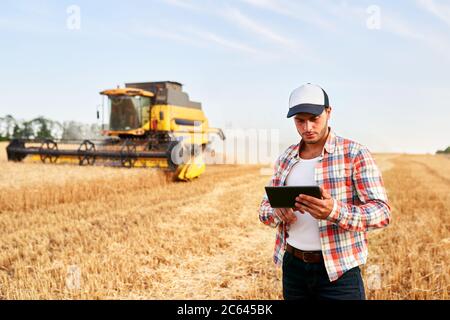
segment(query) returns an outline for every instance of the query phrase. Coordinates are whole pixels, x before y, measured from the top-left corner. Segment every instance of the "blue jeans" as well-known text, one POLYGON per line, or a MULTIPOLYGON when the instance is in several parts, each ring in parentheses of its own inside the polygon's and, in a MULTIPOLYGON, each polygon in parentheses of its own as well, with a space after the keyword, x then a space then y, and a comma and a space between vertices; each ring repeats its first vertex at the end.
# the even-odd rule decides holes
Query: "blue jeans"
POLYGON ((360 268, 356 267, 349 270, 336 281, 330 282, 326 271, 324 263, 306 263, 294 256, 289 252, 285 252, 282 265, 283 275, 282 283, 283 285, 283 296, 285 300, 365 300, 365 293, 360 268))

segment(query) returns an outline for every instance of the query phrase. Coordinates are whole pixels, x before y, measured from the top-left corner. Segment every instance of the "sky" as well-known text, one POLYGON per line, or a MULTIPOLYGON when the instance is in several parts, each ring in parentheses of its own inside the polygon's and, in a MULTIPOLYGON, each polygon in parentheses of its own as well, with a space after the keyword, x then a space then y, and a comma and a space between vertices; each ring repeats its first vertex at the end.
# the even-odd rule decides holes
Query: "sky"
POLYGON ((293 89, 308 82, 320 85, 328 93, 333 110, 330 125, 337 134, 366 145, 372 152, 433 153, 450 145, 450 0, 347 1, 331 0, 230 0, 66 1, 39 1, 3 0, 0 15, 0 93, 0 117, 9 113, 20 120, 41 116, 60 121, 96 122, 96 108, 103 103, 99 91, 129 82, 173 80, 181 82, 192 100, 201 102, 212 127, 279 130, 282 144, 298 143, 299 137, 292 119, 286 119, 289 96, 293 89))

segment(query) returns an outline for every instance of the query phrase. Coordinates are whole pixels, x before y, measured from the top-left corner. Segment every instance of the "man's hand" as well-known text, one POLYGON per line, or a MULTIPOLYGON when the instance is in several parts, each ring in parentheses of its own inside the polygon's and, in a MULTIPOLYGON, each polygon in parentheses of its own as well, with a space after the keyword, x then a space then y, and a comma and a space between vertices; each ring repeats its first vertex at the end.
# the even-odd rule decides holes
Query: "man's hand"
POLYGON ((334 201, 329 193, 324 189, 320 187, 322 195, 322 199, 317 199, 317 198, 302 194, 296 197, 296 209, 302 213, 306 211, 310 213, 314 218, 319 219, 325 219, 329 216, 333 209, 334 201))
POLYGON ((295 222, 297 219, 292 208, 279 208, 275 209, 275 211, 276 216, 277 216, 287 225, 288 225, 295 222))

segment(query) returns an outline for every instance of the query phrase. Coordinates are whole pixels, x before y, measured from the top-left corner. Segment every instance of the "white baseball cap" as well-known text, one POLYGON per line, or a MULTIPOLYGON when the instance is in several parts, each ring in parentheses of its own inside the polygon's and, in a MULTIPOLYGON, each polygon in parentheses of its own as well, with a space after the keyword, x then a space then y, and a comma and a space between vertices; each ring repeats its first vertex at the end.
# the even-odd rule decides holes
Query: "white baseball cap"
POLYGON ((289 111, 287 115, 288 119, 298 113, 310 113, 316 115, 321 115, 325 108, 330 106, 328 96, 327 94, 320 86, 308 83, 297 88, 291 93, 289 100, 289 111))

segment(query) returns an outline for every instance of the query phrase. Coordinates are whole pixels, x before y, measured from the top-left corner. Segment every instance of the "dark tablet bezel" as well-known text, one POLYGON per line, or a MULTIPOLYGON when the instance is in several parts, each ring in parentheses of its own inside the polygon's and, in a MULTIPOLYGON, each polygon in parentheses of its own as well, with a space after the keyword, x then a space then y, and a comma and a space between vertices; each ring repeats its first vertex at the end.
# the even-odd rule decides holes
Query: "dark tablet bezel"
POLYGON ((321 199, 322 197, 321 192, 319 186, 282 186, 274 187, 266 186, 265 188, 270 204, 272 208, 295 208, 295 198, 300 194, 304 194, 312 196, 321 199))

